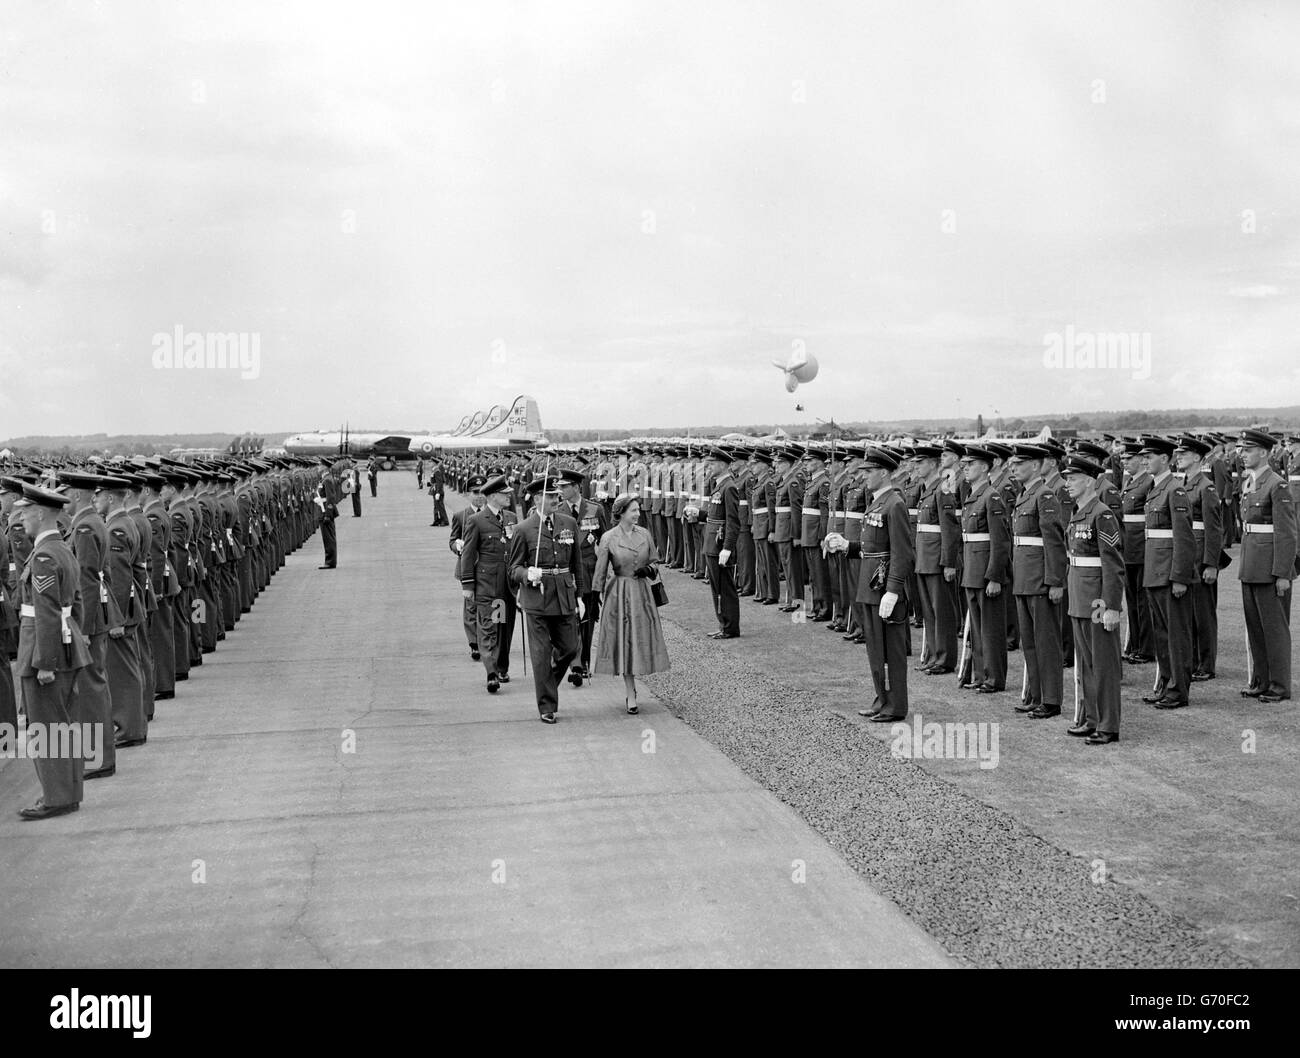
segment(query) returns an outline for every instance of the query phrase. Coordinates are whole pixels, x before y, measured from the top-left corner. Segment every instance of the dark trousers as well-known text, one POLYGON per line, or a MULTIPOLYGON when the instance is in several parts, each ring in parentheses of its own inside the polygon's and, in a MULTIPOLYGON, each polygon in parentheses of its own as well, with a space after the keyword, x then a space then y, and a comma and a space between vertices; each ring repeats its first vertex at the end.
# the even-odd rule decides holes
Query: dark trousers
POLYGON ((1198 579, 1188 588, 1192 596, 1193 671, 1214 674, 1216 670, 1218 625, 1217 614, 1218 582, 1207 584, 1198 579))
POLYGON ((465 601, 472 605, 476 620, 477 642, 485 669, 487 674, 509 675, 510 655, 517 612, 517 607, 514 597, 507 594, 498 604, 498 600, 491 598, 465 601))
POLYGON ((1063 693, 1063 670, 1060 613, 1064 608, 1064 603, 1052 604, 1046 593, 1033 595, 1015 595, 1021 649, 1025 670, 1025 690, 1022 699, 1029 703, 1061 708, 1063 693))
POLYGON ((907 625, 905 599, 900 598, 890 619, 886 622, 880 618, 878 604, 862 604, 864 642, 867 650, 876 698, 880 708, 881 715, 896 719, 903 719, 908 714, 907 669, 906 659, 909 634, 907 625))
POLYGON ((1144 566, 1140 564, 1126 564, 1126 595, 1128 619, 1128 629, 1127 650, 1129 654, 1139 654, 1150 657, 1155 655, 1149 600, 1146 592, 1142 585, 1144 566))
POLYGON ((738 635, 740 631, 739 597, 734 578, 734 568, 729 561, 728 566, 720 566, 718 555, 706 555, 705 559, 708 579, 720 630, 729 635, 738 635))
POLYGON ((372 498, 377 496, 377 476, 371 475, 369 477, 370 491, 372 498))
POLYGON ((668 548, 665 559, 667 565, 674 567, 680 566, 683 559, 683 546, 681 528, 682 522, 675 516, 667 516, 668 548))
POLYGON ((1189 593, 1185 593, 1181 598, 1175 598, 1169 585, 1146 588, 1149 600, 1158 670, 1154 691, 1174 701, 1186 702, 1188 698, 1192 660, 1191 625, 1191 609, 1189 593))
POLYGON ((1075 657, 1074 650, 1072 620, 1069 616, 1069 588, 1065 585, 1061 602, 1056 608, 1059 612, 1059 622, 1063 665, 1072 665, 1075 657))
POLYGON ((564 615, 542 615, 525 611, 525 621, 527 632, 527 648, 530 654, 539 714, 554 713, 558 707, 558 693, 559 685, 579 648, 579 631, 577 613, 564 615))
MULTIPOLYGON (((47 685, 41 685, 35 675, 22 677, 23 696, 29 724, 70 724, 79 720, 75 699, 78 672, 55 672, 55 679, 47 685)), ((47 808, 81 803, 83 793, 84 757, 64 754, 57 757, 35 758, 33 762, 43 791, 42 799, 47 808)))
POLYGON ((155 693, 175 692, 176 657, 174 631, 175 618, 172 597, 163 597, 158 600, 158 609, 151 619, 149 630, 150 647, 154 661, 154 678, 153 689, 155 693))
POLYGON ((694 561, 693 574, 700 579, 705 579, 707 575, 704 547, 704 540, 705 522, 697 522, 690 526, 693 541, 694 553, 694 561))
POLYGON ((661 510, 660 511, 650 513, 650 526, 652 538, 660 555, 667 554, 667 529, 666 520, 661 510))
POLYGON ((190 619, 192 604, 194 595, 192 587, 185 587, 172 599, 173 621, 172 634, 173 638, 175 670, 176 675, 188 674, 191 668, 192 646, 192 631, 190 619))
POLYGON ((922 661, 948 672, 956 670, 958 658, 958 620, 956 598, 956 580, 946 582, 942 572, 918 574, 921 595, 919 601, 925 629, 926 647, 922 654, 922 661))
POLYGON ((337 566, 337 539, 334 519, 326 518, 321 521, 321 532, 324 549, 324 565, 331 567, 337 566))
POLYGON ((135 626, 138 654, 140 658, 142 700, 147 720, 152 720, 154 715, 154 697, 155 667, 150 638, 150 627, 155 615, 151 613, 148 618, 135 626))
POLYGON ((840 556, 844 558, 845 581, 843 591, 846 602, 845 624, 847 633, 853 634, 861 632, 863 627, 863 606, 857 600, 861 566, 861 560, 840 556))
POLYGON ((1250 686, 1270 695, 1291 696, 1291 638, 1289 622, 1293 589, 1279 599, 1274 584, 1242 583, 1243 606, 1251 665, 1250 686))
POLYGON ((200 582, 199 596, 202 603, 201 611, 202 623, 200 627, 202 652, 209 653, 216 649, 223 607, 220 597, 219 579, 216 572, 217 567, 208 567, 208 577, 200 582))
POLYGON ((1005 588, 997 597, 989 597, 983 588, 966 588, 965 593, 971 625, 971 640, 972 682, 989 686, 997 690, 1005 690, 1007 666, 1006 633, 1006 619, 1005 615, 1007 592, 1005 588))
POLYGON ((802 547, 803 562, 810 575, 812 590, 812 613, 818 616, 829 615, 832 610, 829 567, 826 556, 822 552, 820 544, 802 547))
POLYGON ((596 622, 600 609, 601 596, 593 591, 580 596, 584 604, 584 617, 579 621, 580 652, 574 667, 580 667, 585 670, 590 671, 591 650, 596 622))
POLYGON ((785 605, 792 606, 797 601, 803 601, 804 591, 804 575, 802 565, 802 549, 794 542, 786 541, 777 544, 781 564, 785 578, 785 605))
POLYGON ((479 649, 477 608, 474 598, 463 599, 462 612, 462 621, 468 644, 471 650, 475 651, 479 649))
POLYGON ((682 542, 681 563, 683 570, 689 573, 694 572, 695 556, 695 540, 692 523, 681 521, 682 542))
POLYGON ((1121 707, 1120 689, 1121 681, 1121 631, 1118 627, 1112 632, 1105 631, 1103 624, 1090 618, 1073 617, 1071 621, 1076 653, 1075 678, 1078 684, 1080 708, 1075 713, 1075 723, 1083 722, 1101 732, 1119 734, 1121 707))
POLYGON ((362 500, 360 489, 355 489, 351 494, 351 500, 354 517, 360 517, 362 512, 361 504, 362 500))
POLYGON ((449 524, 444 500, 440 497, 436 497, 434 501, 434 526, 445 526, 449 524))
POLYGON ((773 586, 777 581, 770 568, 770 550, 766 539, 754 541, 755 570, 754 575, 754 591, 755 597, 761 600, 775 597, 777 589, 773 586))
MULTIPOLYGON (((114 731, 112 698, 107 676, 108 634, 106 630, 89 637, 90 664, 79 672, 76 697, 77 719, 79 723, 100 725, 97 737, 103 747, 102 767, 115 766, 114 731)), ((89 761, 90 746, 86 747, 89 761)))
POLYGON ((755 543, 751 532, 742 529, 737 538, 737 552, 736 573, 738 593, 742 596, 754 595, 756 588, 756 562, 755 543))
POLYGON ((0 651, 0 724, 7 724, 16 731, 18 722, 17 709, 17 697, 13 674, 13 667, 6 652, 0 651))
POLYGON ((782 564, 780 552, 780 545, 769 540, 764 543, 768 558, 768 571, 769 577, 767 598, 773 600, 779 600, 781 594, 782 564))

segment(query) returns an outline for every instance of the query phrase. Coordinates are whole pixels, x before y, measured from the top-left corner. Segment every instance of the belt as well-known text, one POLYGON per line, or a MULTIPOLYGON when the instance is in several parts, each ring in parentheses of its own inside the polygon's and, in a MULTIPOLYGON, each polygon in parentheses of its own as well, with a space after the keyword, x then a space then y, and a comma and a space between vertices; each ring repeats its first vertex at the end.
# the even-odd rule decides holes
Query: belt
POLYGON ((1145 514, 1139 513, 1135 513, 1133 514, 1123 514, 1123 521, 1126 523, 1145 523, 1145 514))
POLYGON ((20 616, 34 618, 36 612, 34 606, 29 604, 20 604, 20 616))
POLYGON ((776 506, 774 509, 775 513, 790 513, 792 508, 789 506, 776 506))
POLYGON ((846 511, 845 516, 847 519, 860 520, 865 517, 865 512, 853 511, 846 511))
POLYGON ((837 519, 841 519, 845 517, 845 512, 841 510, 834 510, 829 512, 830 517, 837 519))
POLYGON ((1288 481, 1294 483, 1300 483, 1300 474, 1292 474, 1288 476, 1288 481))
POLYGON ((1073 566, 1100 567, 1102 564, 1100 556, 1077 556, 1071 553, 1069 556, 1069 564, 1073 566))
POLYGON ((1203 521, 1199 521, 1193 520, 1192 525, 1192 530, 1199 530, 1204 531, 1205 527, 1205 523, 1203 521))
POLYGON ((1243 528, 1244 532, 1249 533, 1261 533, 1272 534, 1274 531, 1274 524, 1252 523, 1244 523, 1243 528))
POLYGON ((987 532, 979 533, 971 533, 963 532, 962 535, 963 542, 987 542, 991 541, 991 534, 987 532))
POLYGON ((930 533, 941 533, 941 526, 933 523, 926 523, 924 524, 918 524, 916 527, 917 532, 930 533))
POLYGON ((558 576, 568 574, 572 572, 569 568, 565 567, 561 568, 540 568, 540 572, 546 576, 558 576))
POLYGON ((651 495, 662 495, 662 490, 658 488, 650 487, 649 491, 651 495))
POLYGON ((749 506, 749 500, 739 500, 738 503, 739 506, 749 506))
POLYGON ((755 515, 761 514, 765 515, 769 512, 767 507, 753 507, 752 513, 755 515))
POLYGON ((803 507, 801 509, 804 516, 817 516, 821 513, 819 508, 811 508, 803 507))
POLYGON ((1157 539, 1173 539, 1173 529, 1149 528, 1145 530, 1145 534, 1148 539, 1156 538, 1157 539))
POLYGON ((907 508, 907 512, 910 517, 919 517, 919 508, 907 508))
POLYGON ((1044 547, 1043 539, 1039 536, 1014 536, 1013 541, 1016 546, 1023 546, 1044 547))

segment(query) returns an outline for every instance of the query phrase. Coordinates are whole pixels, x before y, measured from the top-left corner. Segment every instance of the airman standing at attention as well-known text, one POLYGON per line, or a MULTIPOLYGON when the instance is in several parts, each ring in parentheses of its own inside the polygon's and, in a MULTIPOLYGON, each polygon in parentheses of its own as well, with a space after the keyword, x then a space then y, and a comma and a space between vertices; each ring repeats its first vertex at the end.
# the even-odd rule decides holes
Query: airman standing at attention
POLYGON ((877 724, 904 719, 908 713, 907 670, 906 656, 909 636, 906 593, 914 565, 914 544, 906 503, 889 479, 900 460, 885 450, 870 450, 864 462, 866 485, 873 495, 864 516, 860 544, 851 544, 842 536, 832 536, 826 546, 845 553, 850 561, 860 560, 859 597, 863 605, 864 637, 875 690, 875 704, 857 712, 877 724))
POLYGON ((144 601, 139 595, 134 572, 147 543, 143 541, 125 506, 130 483, 126 478, 105 475, 98 484, 95 499, 96 510, 104 520, 109 533, 108 584, 121 620, 119 626, 110 626, 107 648, 107 668, 117 749, 142 745, 147 741, 145 694, 152 698, 152 684, 146 689, 143 666, 140 657, 138 628, 146 616, 144 601))
POLYGON ((1242 537, 1238 576, 1242 586, 1244 612, 1250 658, 1250 680, 1240 695, 1271 703, 1291 698, 1291 661, 1292 643, 1289 625, 1293 581, 1297 559, 1297 505, 1286 483, 1268 464, 1268 453, 1276 442, 1269 433, 1250 429, 1242 431, 1242 456, 1245 478, 1241 501, 1242 537))
POLYGON ((829 520, 830 481, 823 452, 819 449, 809 447, 805 459, 809 474, 801 500, 798 541, 804 567, 809 571, 812 585, 812 605, 809 620, 816 622, 830 622, 833 615, 828 561, 822 546, 829 520))
POLYGON ((0 477, 0 723, 8 724, 16 731, 18 722, 17 705, 17 694, 10 662, 17 655, 19 620, 18 577, 17 565, 11 554, 8 530, 12 505, 21 494, 22 482, 16 478, 0 477))
POLYGON ((433 500, 434 508, 434 520, 430 523, 432 528, 449 525, 445 502, 447 475, 442 462, 436 461, 430 475, 430 494, 433 500))
POLYGON ((1143 453, 1152 482, 1145 504, 1144 584, 1150 603, 1158 670, 1155 686, 1142 700, 1165 710, 1187 706, 1192 667, 1191 598, 1187 591, 1198 575, 1189 499, 1169 470, 1175 443, 1154 435, 1143 440, 1143 453))
POLYGON ((141 473, 145 491, 143 511, 151 528, 150 559, 151 588, 156 600, 157 609, 149 624, 150 649, 154 662, 154 700, 166 700, 175 698, 176 657, 174 635, 174 599, 179 587, 169 559, 171 547, 171 518, 163 503, 161 493, 166 484, 165 479, 153 473, 141 473))
POLYGON ((941 449, 937 446, 919 445, 914 448, 921 490, 917 500, 918 510, 915 545, 915 563, 920 596, 918 603, 924 624, 926 647, 916 668, 928 676, 955 672, 958 659, 958 613, 956 602, 958 555, 961 549, 961 528, 956 513, 956 495, 943 490, 940 469, 941 449))
MULTIPOLYGON (((857 445, 846 450, 846 470, 848 485, 844 498, 844 536, 849 546, 860 544, 865 513, 872 497, 866 484, 867 472, 864 461, 869 452, 867 446, 857 445)), ((846 552, 842 550, 838 556, 843 560, 844 580, 842 590, 846 616, 843 639, 856 644, 864 644, 864 608, 860 598, 860 576, 861 562, 849 559, 846 552)))
MULTIPOLYGON (((30 737, 34 726, 69 725, 80 721, 75 702, 77 676, 91 661, 81 629, 80 569, 73 555, 61 537, 56 519, 68 500, 58 493, 32 485, 24 485, 22 498, 13 501, 34 548, 20 576, 20 622, 17 670, 22 683, 30 737)), ((25 820, 40 820, 76 811, 83 797, 84 757, 80 754, 34 756, 35 768, 43 793, 35 805, 18 813, 25 820)), ((109 734, 100 730, 92 737, 102 742, 109 734)))
POLYGON ((994 460, 993 454, 980 446, 966 445, 962 465, 971 490, 963 508, 963 561, 962 584, 966 597, 971 626, 972 673, 970 682, 961 686, 982 693, 995 693, 1005 690, 1007 665, 1005 599, 1003 588, 1010 580, 1011 558, 1010 521, 1002 493, 991 485, 989 476, 994 460))
POLYGON ((711 474, 705 450, 701 450, 695 461, 692 491, 692 502, 696 514, 691 526, 694 544, 695 563, 692 575, 695 579, 707 581, 708 577, 706 556, 704 542, 708 498, 711 493, 711 474))
POLYGON ((774 519, 771 540, 776 543, 785 579, 785 604, 779 608, 783 612, 793 612, 802 606, 804 578, 801 551, 797 544, 795 510, 802 510, 803 487, 796 470, 797 450, 792 446, 786 446, 774 452, 774 501, 771 508, 774 519))
MULTIPOLYGON (((452 516, 449 537, 449 548, 457 557, 454 574, 457 580, 463 585, 465 581, 461 559, 464 547, 464 539, 467 522, 482 510, 486 499, 481 491, 487 479, 474 474, 465 482, 470 502, 469 507, 459 510, 452 516)), ((478 623, 476 606, 473 598, 465 598, 462 611, 462 622, 473 661, 480 661, 480 645, 478 639, 478 623)))
POLYGON ((740 615, 733 560, 739 535, 739 491, 731 472, 731 455, 724 448, 714 448, 706 455, 712 482, 712 490, 707 499, 703 546, 708 578, 719 628, 708 636, 713 639, 731 639, 740 636, 740 615))
POLYGON ((583 681, 592 677, 590 668, 592 639, 596 620, 600 611, 600 595, 590 589, 594 578, 599 544, 605 532, 610 528, 604 507, 595 501, 582 499, 580 489, 582 475, 572 470, 563 470, 559 475, 560 502, 557 506, 557 511, 574 519, 578 526, 577 546, 585 571, 585 579, 589 589, 583 597, 584 614, 580 624, 581 647, 579 655, 573 664, 569 679, 574 686, 581 686, 583 681))
POLYGON ((512 497, 512 489, 506 477, 501 474, 484 484, 481 491, 487 502, 463 520, 463 546, 457 563, 465 602, 473 606, 476 620, 476 644, 485 664, 488 693, 496 693, 500 684, 509 682, 509 663, 517 609, 508 579, 507 558, 517 521, 515 514, 507 509, 512 497))
POLYGON ((536 507, 513 534, 508 561, 510 578, 520 589, 519 604, 524 613, 528 649, 532 663, 538 712, 542 723, 555 724, 560 681, 579 649, 579 623, 586 609, 581 597, 589 590, 577 543, 578 524, 570 517, 557 511, 558 479, 540 477, 529 484, 527 492, 536 498, 536 507))
POLYGON ((779 594, 779 577, 772 564, 775 559, 774 550, 768 539, 771 529, 771 516, 768 504, 768 492, 771 479, 772 458, 766 451, 755 449, 750 455, 751 472, 748 481, 751 518, 751 533, 754 539, 755 557, 755 592, 753 602, 763 605, 776 604, 779 594))
POLYGON ((752 525, 753 519, 750 498, 750 478, 753 471, 748 461, 749 451, 737 449, 732 452, 731 472, 738 491, 739 533, 737 539, 737 553, 735 565, 735 577, 738 596, 742 598, 754 596, 756 589, 756 559, 752 525))
POLYGON ((1047 449, 1028 444, 1016 444, 1009 464, 1023 488, 1013 508, 1013 595, 1019 614, 1018 626, 1025 667, 1025 694, 1016 709, 1038 719, 1060 716, 1063 694, 1063 668, 1060 611, 1067 603, 1065 599, 1065 583, 1068 573, 1065 533, 1056 492, 1048 486, 1042 471, 1049 462, 1055 471, 1055 459, 1047 449))
POLYGON ((829 514, 822 542, 822 548, 827 564, 832 604, 832 618, 826 628, 843 634, 847 628, 847 612, 848 602, 844 596, 845 571, 848 563, 844 552, 828 550, 824 539, 832 535, 847 536, 844 502, 849 480, 846 464, 846 447, 832 443, 827 463, 830 481, 829 496, 829 514))
POLYGON ((1152 484, 1151 476, 1147 473, 1141 459, 1142 442, 1125 442, 1125 479, 1121 487, 1122 523, 1125 537, 1126 593, 1128 621, 1127 652, 1122 659, 1131 664, 1144 664, 1155 660, 1155 655, 1149 598, 1143 587, 1143 566, 1145 555, 1145 503, 1152 484))
POLYGON ((1076 454, 1066 462, 1063 475, 1075 507, 1066 533, 1069 561, 1069 600, 1077 655, 1076 678, 1081 707, 1067 733, 1095 746, 1119 741, 1121 668, 1120 613, 1125 587, 1121 527, 1114 514, 1098 497, 1096 480, 1103 470, 1098 464, 1076 454))
POLYGON ((1214 679, 1217 660, 1217 579, 1219 570, 1228 564, 1222 541, 1222 502, 1213 481, 1204 468, 1203 459, 1212 446, 1209 442, 1189 435, 1178 439, 1175 458, 1184 478, 1183 486, 1190 504, 1194 545, 1195 576, 1189 588, 1192 643, 1192 680, 1198 682, 1214 679))

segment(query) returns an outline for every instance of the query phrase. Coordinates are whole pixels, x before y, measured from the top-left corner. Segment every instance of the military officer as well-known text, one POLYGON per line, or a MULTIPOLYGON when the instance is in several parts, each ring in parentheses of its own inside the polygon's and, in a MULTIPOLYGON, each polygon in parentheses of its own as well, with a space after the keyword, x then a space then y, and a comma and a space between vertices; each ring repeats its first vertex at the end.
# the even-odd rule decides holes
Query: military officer
MULTIPOLYGON (((138 590, 134 572, 147 546, 125 507, 130 483, 125 477, 102 475, 95 493, 96 510, 104 520, 109 533, 109 560, 107 581, 121 619, 120 626, 110 626, 107 648, 107 668, 117 749, 142 745, 148 740, 145 702, 146 686, 140 652, 138 629, 146 617, 145 603, 138 590)), ((147 689, 151 701, 152 685, 147 689)))
POLYGON ((739 528, 735 569, 735 578, 738 596, 742 598, 754 596, 756 591, 756 556, 752 529, 753 519, 750 497, 750 479, 752 469, 748 459, 749 453, 748 449, 735 449, 732 453, 731 471, 738 493, 739 528))
POLYGON ((785 580, 785 604, 779 608, 783 612, 792 612, 802 607, 804 578, 801 549, 797 545, 798 538, 795 510, 802 511, 803 486, 796 469, 796 463, 801 454, 795 446, 786 446, 774 452, 774 485, 770 510, 773 517, 773 529, 770 539, 776 544, 785 580))
POLYGON ((879 724, 903 719, 908 713, 907 673, 908 611, 906 592, 915 564, 913 537, 905 501, 889 479, 900 463, 899 457, 882 449, 872 449, 864 459, 865 482, 872 495, 863 518, 860 544, 851 544, 842 536, 833 537, 827 547, 844 552, 850 560, 860 560, 859 599, 863 605, 863 629, 876 698, 871 708, 859 710, 859 714, 879 724))
POLYGON ((1066 534, 1069 559, 1069 604, 1077 654, 1075 674, 1078 699, 1074 724, 1067 730, 1070 736, 1083 737, 1090 746, 1119 741, 1121 664, 1120 612, 1125 590, 1124 560, 1121 525, 1111 509, 1100 501, 1095 484, 1102 466, 1077 454, 1066 461, 1063 476, 1075 507, 1066 534))
MULTIPOLYGON (((78 674, 91 662, 80 624, 82 616, 81 573, 75 558, 61 537, 57 519, 67 502, 65 495, 25 483, 22 498, 13 501, 33 548, 20 576, 20 621, 17 672, 22 682, 30 739, 33 726, 71 725, 80 721, 75 702, 78 674)), ((23 820, 42 820, 78 810, 83 795, 84 757, 80 754, 49 754, 32 758, 43 794, 34 806, 19 811, 23 820)), ((109 736, 102 729, 91 737, 101 742, 109 736)))
POLYGON ((517 607, 510 587, 506 562, 508 552, 518 518, 508 508, 512 495, 511 487, 505 475, 499 475, 481 486, 486 503, 463 519, 463 545, 457 562, 464 600, 473 605, 476 619, 476 643, 486 670, 488 693, 496 693, 501 683, 509 682, 509 664, 517 607))
POLYGON ((925 644, 917 670, 927 675, 938 675, 954 672, 958 659, 957 634, 958 612, 955 595, 957 589, 956 574, 961 543, 960 522, 956 516, 956 496, 943 490, 940 470, 941 448, 931 445, 914 446, 920 489, 917 498, 917 516, 915 545, 917 582, 920 595, 918 602, 923 621, 925 644))
POLYGON ((589 589, 577 542, 578 524, 574 519, 555 510, 558 499, 558 478, 544 477, 531 481, 526 492, 537 501, 534 511, 520 524, 511 541, 508 564, 510 580, 520 588, 519 604, 524 613, 527 649, 531 653, 538 713, 543 723, 556 723, 559 684, 579 648, 578 624, 586 608, 581 598, 589 589))
POLYGON ((19 622, 18 569, 10 550, 9 528, 12 504, 22 492, 22 482, 16 478, 4 477, 0 479, 0 723, 7 724, 16 731, 18 723, 17 704, 17 691, 13 681, 11 661, 17 655, 19 622))
MULTIPOLYGON (((474 475, 468 478, 465 486, 470 502, 468 507, 457 511, 451 518, 449 538, 449 548, 457 557, 455 572, 456 579, 463 584, 461 556, 464 548, 465 523, 483 508, 485 501, 482 491, 487 479, 480 475, 474 475)), ((462 618, 472 660, 479 661, 481 656, 478 635, 477 610, 473 599, 465 598, 463 607, 462 618)))
POLYGON ((1142 453, 1151 482, 1144 505, 1145 535, 1143 584, 1148 596, 1158 668, 1157 679, 1151 692, 1143 696, 1143 701, 1165 710, 1187 706, 1192 672, 1191 598, 1187 591, 1198 575, 1190 504, 1186 494, 1169 469, 1175 442, 1158 436, 1144 437, 1142 453))
POLYGON ((1060 716, 1062 700, 1063 667, 1060 611, 1063 607, 1067 572, 1065 532, 1056 491, 1049 487, 1043 473, 1044 464, 1056 462, 1049 450, 1030 444, 1016 444, 1009 464, 1022 489, 1012 509, 1013 594, 1018 612, 1018 626, 1025 670, 1025 689, 1018 710, 1038 719, 1060 716))
POLYGON ((707 498, 703 546, 708 578, 719 629, 707 635, 713 639, 732 639, 740 636, 740 612, 733 560, 738 545, 739 531, 739 490, 731 473, 731 454, 721 447, 715 447, 706 455, 713 486, 707 498))
POLYGON ((776 605, 779 601, 780 584, 779 559, 775 545, 770 541, 772 517, 768 496, 772 480, 773 455, 763 450, 755 449, 749 457, 753 469, 749 479, 749 497, 751 517, 751 532, 754 540, 755 556, 755 592, 753 601, 760 605, 776 605))
POLYGON ((1268 457, 1277 440, 1263 430, 1242 430, 1242 459, 1246 480, 1241 499, 1242 537, 1238 575, 1242 588, 1250 665, 1250 679, 1240 695, 1270 703, 1291 698, 1291 636, 1289 626, 1293 581, 1297 557, 1297 522, 1296 503, 1285 480, 1269 466, 1268 457))
MULTIPOLYGON (((582 474, 573 470, 564 470, 559 473, 560 502, 556 510, 574 519, 578 526, 577 542, 588 585, 592 585, 600 540, 610 527, 605 508, 601 503, 581 498, 582 474)), ((573 664, 569 679, 574 686, 581 686, 583 681, 591 678, 590 665, 594 626, 599 613, 600 598, 598 593, 590 590, 583 596, 584 614, 580 624, 581 647, 579 655, 573 664)), ((651 468, 652 475, 659 474, 657 465, 651 468)), ((658 518, 662 521, 662 508, 658 518)))
POLYGON ((1141 458, 1142 442, 1125 442, 1125 468, 1121 491, 1126 577, 1127 629, 1127 652, 1123 659, 1130 664, 1144 664, 1155 660, 1149 598, 1143 587, 1143 567, 1145 552, 1145 503, 1152 484, 1151 477, 1146 471, 1141 458))
POLYGON ((1218 572, 1230 563, 1223 548, 1222 529, 1222 502, 1212 477, 1204 468, 1203 460, 1212 447, 1209 441, 1188 435, 1178 438, 1175 458, 1184 478, 1183 487, 1190 505, 1194 543, 1195 576, 1189 588, 1192 644, 1192 680, 1198 682, 1214 679, 1217 660, 1217 622, 1218 572))
POLYGON ((970 681, 960 686, 982 693, 1005 691, 1007 664, 1005 597, 1003 589, 1011 577, 1011 544, 1010 521, 1003 494, 991 486, 990 475, 995 456, 985 448, 966 444, 961 462, 970 490, 963 507, 962 526, 963 552, 962 585, 965 593, 970 629, 972 668, 970 681))
POLYGON ((174 699, 175 693, 176 654, 174 632, 175 621, 174 602, 179 586, 170 562, 172 521, 163 501, 162 492, 166 485, 165 479, 153 473, 141 473, 145 493, 143 511, 151 528, 150 563, 151 589, 157 601, 157 609, 149 624, 150 649, 154 662, 154 700, 174 699))
POLYGON ((804 459, 807 477, 801 501, 799 527, 799 545, 802 557, 802 565, 809 575, 812 587, 812 605, 808 620, 815 622, 831 622, 833 613, 828 560, 822 546, 829 520, 830 481, 823 452, 818 448, 808 447, 804 459))

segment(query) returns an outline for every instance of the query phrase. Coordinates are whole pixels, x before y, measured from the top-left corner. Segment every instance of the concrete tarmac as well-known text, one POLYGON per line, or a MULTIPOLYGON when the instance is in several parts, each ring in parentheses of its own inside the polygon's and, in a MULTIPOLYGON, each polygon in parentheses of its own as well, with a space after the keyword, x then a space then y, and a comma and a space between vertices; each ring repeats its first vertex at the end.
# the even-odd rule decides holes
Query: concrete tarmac
POLYGON ((872 887, 794 813, 642 689, 640 716, 624 714, 621 679, 601 678, 579 690, 563 685, 558 725, 541 725, 517 630, 511 683, 491 697, 465 643, 447 528, 429 528, 430 502, 407 472, 381 474, 379 498, 364 497, 362 518, 339 517, 339 569, 322 572, 319 535, 293 554, 240 624, 158 711, 146 746, 119 751, 117 776, 88 783, 81 812, 34 824, 15 814, 40 794, 30 762, 10 759, 0 771, 0 967, 722 966, 952 966, 941 947, 872 887))

